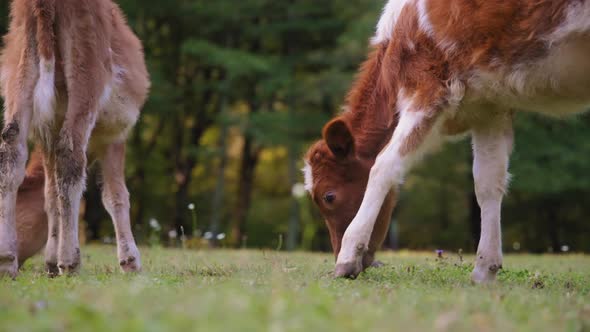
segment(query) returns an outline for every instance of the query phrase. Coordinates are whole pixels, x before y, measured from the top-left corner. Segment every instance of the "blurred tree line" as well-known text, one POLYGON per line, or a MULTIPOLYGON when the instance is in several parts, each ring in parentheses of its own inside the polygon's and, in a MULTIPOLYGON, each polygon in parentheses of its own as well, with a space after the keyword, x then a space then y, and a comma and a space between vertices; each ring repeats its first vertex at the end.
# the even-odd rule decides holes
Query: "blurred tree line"
MULTIPOLYGON (((327 231, 319 214, 308 197, 298 197, 291 192, 294 185, 303 181, 300 171, 303 153, 312 142, 319 138, 323 124, 339 110, 356 71, 366 54, 368 42, 385 1, 379 0, 249 0, 245 1, 225 0, 210 1, 194 0, 119 0, 131 26, 143 42, 152 82, 151 94, 139 122, 129 138, 127 179, 132 198, 132 219, 139 242, 147 242, 155 221, 160 225, 163 239, 169 234, 194 234, 195 228, 228 246, 277 247, 284 241, 286 249, 330 250, 327 231)), ((590 251, 590 222, 590 120, 587 116, 560 121, 519 113, 516 118, 516 144, 511 165, 513 180, 503 211, 504 246, 506 250, 551 251, 590 251)), ((445 146, 441 151, 425 160, 407 179, 386 246, 416 249, 438 248, 472 250, 479 236, 479 212, 473 191, 470 143, 466 140, 445 146)), ((96 170, 91 166, 84 215, 89 240, 100 240, 114 236, 111 223, 101 204, 96 170)), ((8 0, 0 0, 0 32, 6 32, 8 0)))

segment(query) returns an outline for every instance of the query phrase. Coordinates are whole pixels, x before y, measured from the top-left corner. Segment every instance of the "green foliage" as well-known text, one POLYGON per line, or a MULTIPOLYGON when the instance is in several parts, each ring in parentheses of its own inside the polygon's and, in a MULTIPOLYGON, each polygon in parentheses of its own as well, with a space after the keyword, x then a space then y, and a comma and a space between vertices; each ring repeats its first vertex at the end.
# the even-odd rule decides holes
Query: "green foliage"
MULTIPOLYGON (((197 203, 199 226, 204 232, 215 227, 225 234, 242 227, 246 238, 234 240, 234 245, 246 244, 252 247, 276 247, 278 235, 292 231, 306 248, 328 250, 329 241, 318 212, 310 201, 300 202, 291 196, 291 186, 303 180, 296 170, 302 166, 301 157, 308 146, 320 137, 323 124, 340 109, 359 64, 363 61, 384 1, 366 0, 243 0, 194 1, 178 0, 119 0, 131 26, 143 42, 152 83, 150 97, 129 140, 127 174, 132 200, 132 216, 135 232, 144 244, 154 239, 147 222, 154 217, 162 224, 161 237, 182 226, 187 234, 193 234, 193 216, 187 208, 189 203, 197 203), (302 226, 299 231, 288 228, 291 217, 302 226), (239 211, 245 205, 245 214, 239 211)), ((586 222, 590 209, 590 124, 587 116, 561 122, 528 114, 517 114, 516 119, 516 141, 510 170, 514 176, 504 207, 504 248, 509 251, 517 242, 522 250, 544 251, 559 250, 564 245, 575 251, 590 251, 590 223, 586 222)), ((474 213, 470 147, 467 141, 447 146, 424 162, 407 178, 395 216, 400 246, 408 248, 442 248, 471 250, 474 242, 468 220, 474 213)), ((89 199, 85 219, 95 232, 90 235, 91 241, 114 235, 111 224, 98 201, 89 199)), ((8 19, 8 2, 0 2, 0 32, 5 32, 8 19)), ((101 197, 96 191, 87 197, 101 197)))

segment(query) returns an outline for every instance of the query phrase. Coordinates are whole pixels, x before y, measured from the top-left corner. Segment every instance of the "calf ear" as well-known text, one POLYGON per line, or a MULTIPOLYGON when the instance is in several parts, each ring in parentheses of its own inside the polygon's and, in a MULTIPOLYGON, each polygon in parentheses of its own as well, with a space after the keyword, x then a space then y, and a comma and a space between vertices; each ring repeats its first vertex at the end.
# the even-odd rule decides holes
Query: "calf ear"
POLYGON ((341 158, 345 158, 354 153, 354 140, 350 131, 346 123, 341 119, 335 119, 326 124, 323 130, 323 136, 329 148, 336 157, 341 158))

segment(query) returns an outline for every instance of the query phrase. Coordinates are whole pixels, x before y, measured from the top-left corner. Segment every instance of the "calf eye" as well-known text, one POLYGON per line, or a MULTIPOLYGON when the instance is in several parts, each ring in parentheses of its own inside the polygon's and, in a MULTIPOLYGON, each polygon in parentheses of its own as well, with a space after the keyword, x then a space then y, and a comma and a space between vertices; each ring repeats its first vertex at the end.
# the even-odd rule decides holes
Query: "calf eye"
POLYGON ((333 203, 335 199, 335 194, 332 192, 327 192, 323 197, 324 201, 329 204, 333 203))

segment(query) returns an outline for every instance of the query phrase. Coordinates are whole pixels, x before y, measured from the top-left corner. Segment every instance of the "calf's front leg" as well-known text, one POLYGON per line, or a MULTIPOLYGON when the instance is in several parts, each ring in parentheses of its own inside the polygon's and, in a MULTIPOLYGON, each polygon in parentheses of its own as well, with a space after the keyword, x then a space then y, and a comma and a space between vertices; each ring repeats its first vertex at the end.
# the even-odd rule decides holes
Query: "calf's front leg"
POLYGON ((16 203, 18 188, 24 179, 25 173, 25 165, 27 157, 26 136, 27 125, 23 125, 22 117, 11 118, 10 115, 7 119, 7 124, 2 131, 0 143, 0 277, 5 276, 15 278, 18 272, 18 262, 16 220, 16 203))
POLYGON ((509 157, 512 150, 513 136, 511 113, 498 113, 483 126, 474 128, 472 132, 472 137, 474 154, 473 171, 477 200, 481 210, 481 234, 474 269, 471 276, 473 281, 477 283, 482 283, 494 281, 498 270, 502 268, 501 213, 502 198, 505 193, 509 177, 508 170, 509 157))
POLYGON ((427 140, 432 141, 431 136, 438 134, 437 125, 437 117, 435 113, 412 109, 410 102, 408 107, 400 111, 399 122, 390 141, 377 158, 370 172, 368 183, 362 203, 355 217, 345 232, 342 241, 342 246, 338 256, 334 276, 355 278, 363 269, 363 258, 369 249, 369 244, 376 221, 386 196, 393 186, 398 186, 402 182, 404 176, 414 162, 428 147, 427 140))
MULTIPOLYGON (((18 190, 25 176, 25 167, 28 154, 27 141, 33 106, 33 92, 37 69, 34 64, 35 54, 34 49, 28 47, 22 50, 19 68, 5 79, 2 94, 5 99, 4 124, 0 137, 0 276, 16 277, 18 270, 16 220, 16 202, 18 190)), ((0 69, 6 72, 4 67, 0 69)))

